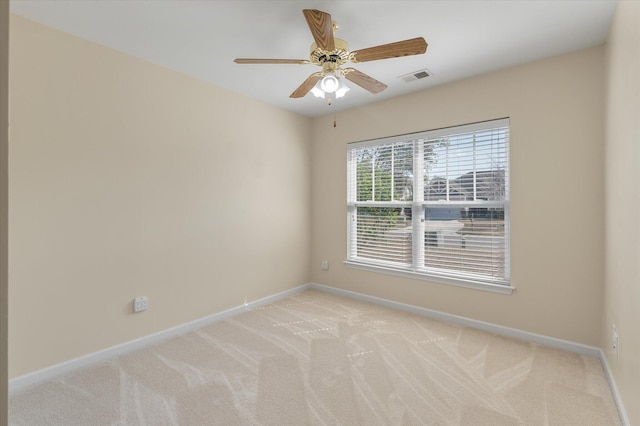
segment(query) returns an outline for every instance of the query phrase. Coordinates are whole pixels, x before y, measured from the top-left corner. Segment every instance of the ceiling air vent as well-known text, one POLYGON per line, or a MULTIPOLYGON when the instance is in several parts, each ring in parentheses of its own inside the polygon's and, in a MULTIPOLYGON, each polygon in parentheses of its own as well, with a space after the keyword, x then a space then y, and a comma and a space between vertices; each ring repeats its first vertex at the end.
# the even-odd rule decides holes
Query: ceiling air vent
POLYGON ((421 79, 428 78, 431 74, 430 70, 424 69, 422 70, 417 71, 401 76, 399 76, 403 81, 407 83, 421 79))

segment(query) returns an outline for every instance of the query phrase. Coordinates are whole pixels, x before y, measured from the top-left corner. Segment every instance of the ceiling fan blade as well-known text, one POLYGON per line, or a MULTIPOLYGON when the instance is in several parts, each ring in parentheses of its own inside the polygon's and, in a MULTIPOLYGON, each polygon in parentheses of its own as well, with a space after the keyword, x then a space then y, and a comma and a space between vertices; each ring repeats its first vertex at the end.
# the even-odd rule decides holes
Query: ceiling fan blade
POLYGON ((314 87, 317 82, 321 77, 321 73, 314 73, 307 78, 289 97, 292 98, 299 98, 303 97, 314 87))
POLYGON ((345 78, 372 93, 375 94, 379 93, 383 91, 387 88, 387 85, 353 68, 346 68, 344 74, 345 78))
POLYGON ((265 59, 243 58, 238 58, 233 61, 238 64, 309 64, 310 62, 309 60, 293 59, 265 59))
POLYGON ((314 38, 316 45, 321 48, 328 51, 332 51, 335 49, 333 29, 333 26, 330 14, 314 9, 304 9, 303 12, 308 25, 314 38))
POLYGON ((427 48, 427 42, 421 37, 416 38, 382 45, 381 45, 355 51, 351 52, 355 63, 406 56, 421 54, 425 53, 427 48))

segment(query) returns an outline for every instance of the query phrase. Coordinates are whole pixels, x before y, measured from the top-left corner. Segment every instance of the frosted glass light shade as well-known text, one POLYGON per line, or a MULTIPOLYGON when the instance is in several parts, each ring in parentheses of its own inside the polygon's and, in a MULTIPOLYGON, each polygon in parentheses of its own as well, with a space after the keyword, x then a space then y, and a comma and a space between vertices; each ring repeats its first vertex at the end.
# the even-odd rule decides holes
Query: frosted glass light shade
POLYGON ((331 75, 326 75, 321 81, 320 86, 323 91, 327 93, 332 93, 336 91, 339 87, 339 81, 335 76, 331 75))
POLYGON ((311 93, 316 97, 323 98, 325 98, 325 92, 320 88, 318 84, 311 89, 311 93))
POLYGON ((350 89, 344 82, 340 81, 339 84, 339 86, 335 93, 336 94, 336 98, 340 98, 344 96, 350 89))

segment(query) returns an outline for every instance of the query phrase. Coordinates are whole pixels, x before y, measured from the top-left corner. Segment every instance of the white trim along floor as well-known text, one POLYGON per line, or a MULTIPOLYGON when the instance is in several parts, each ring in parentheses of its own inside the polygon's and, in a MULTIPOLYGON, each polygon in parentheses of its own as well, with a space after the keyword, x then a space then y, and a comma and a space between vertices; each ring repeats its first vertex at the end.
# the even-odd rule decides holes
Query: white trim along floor
POLYGON ((309 283, 254 301, 178 326, 131 341, 77 358, 9 380, 9 392, 12 393, 81 368, 86 367, 197 329, 255 308, 269 304, 309 289, 313 289, 359 300, 444 321, 479 329, 499 335, 518 339, 558 349, 598 358, 601 362, 611 389, 623 425, 629 426, 628 418, 604 353, 600 348, 537 334, 437 311, 319 284, 309 283))

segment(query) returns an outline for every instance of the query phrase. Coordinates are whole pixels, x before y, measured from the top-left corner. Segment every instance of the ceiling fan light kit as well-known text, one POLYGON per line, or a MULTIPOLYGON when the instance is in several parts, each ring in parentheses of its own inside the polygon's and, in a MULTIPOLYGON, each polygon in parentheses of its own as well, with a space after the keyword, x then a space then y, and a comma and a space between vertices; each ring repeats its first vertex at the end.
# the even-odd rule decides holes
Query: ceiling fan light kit
POLYGON ((343 97, 350 89, 338 75, 329 74, 321 78, 310 91, 315 97, 325 98, 325 94, 335 94, 336 99, 343 97))
POLYGON ((347 62, 356 63, 414 55, 425 54, 427 47, 427 42, 422 37, 381 45, 350 52, 348 44, 343 40, 333 36, 338 27, 332 20, 330 14, 314 9, 304 9, 303 13, 315 42, 311 44, 309 60, 297 59, 263 59, 239 58, 234 61, 239 64, 312 64, 322 67, 321 71, 311 74, 289 97, 294 98, 301 98, 310 92, 317 97, 325 98, 326 94, 334 94, 336 99, 344 96, 350 89, 341 78, 341 76, 373 94, 379 93, 388 88, 385 84, 353 68, 342 68, 347 62))
POLYGON ((327 93, 333 93, 337 90, 339 85, 338 78, 333 75, 327 75, 321 80, 320 81, 320 86, 323 91, 327 93))

